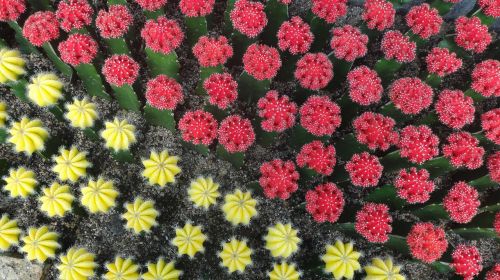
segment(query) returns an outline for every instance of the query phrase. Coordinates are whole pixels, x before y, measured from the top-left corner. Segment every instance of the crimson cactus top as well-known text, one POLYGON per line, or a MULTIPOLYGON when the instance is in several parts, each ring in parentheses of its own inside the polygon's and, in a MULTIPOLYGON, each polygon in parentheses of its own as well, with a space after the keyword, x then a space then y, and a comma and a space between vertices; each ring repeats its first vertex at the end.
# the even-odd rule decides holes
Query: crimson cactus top
POLYGON ((395 10, 391 2, 383 0, 366 0, 364 4, 364 11, 362 15, 363 20, 365 20, 369 29, 376 29, 380 31, 389 28, 394 24, 395 14, 395 10))
POLYGON ((341 124, 340 107, 326 96, 312 95, 306 101, 300 108, 300 124, 310 133, 316 136, 324 136, 333 134, 340 125, 341 124))
POLYGON ((450 127, 455 129, 459 129, 466 125, 471 123, 474 121, 474 117, 475 109, 473 101, 469 96, 465 96, 463 92, 459 90, 450 90, 446 89, 441 92, 437 101, 435 104, 435 108, 441 122, 446 125, 450 127))
POLYGON ((351 159, 345 166, 346 170, 349 174, 352 185, 363 187, 372 187, 377 185, 382 174, 383 167, 380 163, 377 157, 366 152, 362 152, 364 153, 354 154, 351 159))
POLYGON ((331 145, 326 146, 320 141, 316 140, 303 146, 297 156, 296 160, 298 167, 307 167, 322 175, 330 175, 333 171, 333 169, 336 163, 336 155, 335 148, 331 145))
POLYGON ((48 11, 39 11, 29 16, 25 22, 23 28, 23 34, 33 45, 37 46, 41 46, 45 43, 58 38, 60 33, 59 26, 55 13, 48 11))
POLYGON ((479 146, 479 140, 467 132, 458 132, 449 135, 447 139, 448 142, 449 143, 443 146, 443 155, 449 159, 451 163, 454 167, 465 167, 469 169, 477 169, 483 165, 483 158, 485 151, 483 147, 479 146))
POLYGON ((167 0, 135 0, 142 8, 143 9, 149 11, 153 11, 157 10, 161 8, 166 4, 167 0))
POLYGON ((192 111, 186 112, 179 122, 178 126, 180 131, 181 131, 183 140, 190 143, 197 145, 202 144, 207 146, 211 144, 217 136, 218 124, 213 115, 209 113, 202 110, 192 111))
POLYGON ((317 90, 326 87, 333 77, 333 66, 331 62, 328 58, 324 53, 307 53, 297 62, 296 69, 294 74, 296 79, 300 82, 300 85, 304 88, 313 90, 317 90))
POLYGON ((489 111, 485 113, 481 116, 481 124, 482 128, 484 131, 487 138, 491 141, 498 145, 500 145, 500 108, 496 108, 489 111))
POLYGON ((227 151, 231 153, 240 152, 244 152, 254 143, 255 139, 255 134, 252 126, 250 120, 241 117, 237 115, 231 115, 223 120, 220 125, 218 132, 219 139, 219 143, 224 146, 227 151))
POLYGON ((406 23, 411 29, 414 34, 416 34, 425 39, 429 38, 430 36, 438 34, 443 20, 439 14, 438 10, 430 7, 428 3, 425 3, 414 7, 407 13, 406 18, 406 23))
POLYGON ((25 0, 0 0, 0 21, 16 21, 21 14, 26 10, 26 7, 25 0))
POLYGON ((260 170, 261 175, 259 182, 264 191, 265 196, 270 199, 277 198, 283 199, 285 200, 289 198, 291 194, 297 190, 298 186, 299 173, 296 171, 295 164, 291 161, 283 161, 279 159, 275 159, 269 162, 265 162, 261 165, 260 170))
POLYGON ((438 155, 439 151, 438 147, 439 143, 439 139, 432 131, 428 126, 424 125, 416 126, 411 125, 407 126, 401 131, 400 136, 399 146, 401 150, 400 155, 405 158, 414 163, 421 164, 426 161, 429 160, 438 155))
POLYGON ((430 193, 434 191, 435 186, 433 181, 429 180, 430 174, 426 169, 422 169, 418 170, 417 168, 413 167, 407 170, 402 168, 399 173, 399 174, 394 183, 398 193, 398 196, 406 200, 410 203, 423 203, 429 200, 430 196, 430 193))
MULTIPOLYGON (((500 263, 496 263, 491 270, 487 272, 486 276, 486 280, 500 280, 500 263)), ((498 219, 500 216, 497 212, 496 218, 497 217, 498 219)), ((499 231, 496 232, 500 232, 500 229, 499 231)))
POLYGON ((312 6, 311 10, 314 14, 320 18, 324 19, 328 23, 333 23, 340 17, 344 16, 347 11, 347 0, 312 0, 312 6))
POLYGON ((499 16, 500 18, 500 2, 497 0, 478 0, 478 3, 479 5, 482 9, 485 15, 498 18, 499 16))
POLYGON ((176 21, 168 19, 163 16, 159 16, 156 20, 152 19, 147 21, 144 27, 141 32, 141 35, 145 42, 147 47, 156 52, 164 54, 168 54, 178 47, 179 47, 184 38, 184 34, 182 30, 176 21))
POLYGON ((132 16, 126 6, 122 5, 111 5, 108 11, 100 10, 96 19, 96 26, 99 30, 100 34, 103 38, 118 38, 124 36, 133 20, 132 16))
POLYGON ((279 29, 277 34, 278 40, 278 46, 280 50, 284 51, 288 50, 292 54, 299 54, 306 53, 309 49, 314 39, 314 36, 310 30, 310 26, 299 17, 295 16, 288 21, 283 22, 279 29))
POLYGON ((211 13, 213 9, 215 1, 216 0, 181 0, 179 3, 179 7, 181 11, 185 16, 190 17, 194 17, 205 16, 211 13))
POLYGON ((482 258, 480 253, 477 247, 460 244, 455 249, 452 254, 452 261, 450 265, 455 271, 455 273, 463 277, 464 280, 472 280, 475 276, 479 274, 483 267, 482 264, 482 258))
POLYGON ((148 82, 146 86, 146 91, 145 95, 148 102, 152 107, 162 110, 168 109, 169 110, 174 110, 179 103, 183 101, 183 92, 182 87, 176 80, 165 75, 159 75, 148 82))
POLYGON ((318 185, 315 189, 307 191, 305 199, 306 199, 306 209, 312 216, 315 221, 320 223, 325 222, 329 222, 333 223, 337 221, 341 214, 345 203, 342 191, 333 183, 328 182, 324 184, 318 185))
POLYGON ((105 60, 102 72, 106 79, 108 83, 117 86, 122 86, 126 84, 131 85, 135 82, 139 72, 139 64, 130 57, 126 55, 114 55, 105 60))
POLYGON ((226 109, 230 104, 236 100, 238 94, 237 91, 238 84, 229 73, 214 73, 207 78, 204 82, 203 86, 209 96, 209 100, 210 104, 215 105, 222 109, 226 109))
POLYGON ((59 44, 58 48, 61 55, 61 59, 65 62, 74 66, 76 66, 82 63, 90 64, 97 54, 98 46, 97 42, 89 35, 75 33, 70 35, 67 40, 64 41, 59 44))
POLYGON ((228 59, 233 55, 233 48, 229 43, 226 37, 222 36, 216 37, 201 36, 198 41, 194 46, 192 50, 194 55, 198 60, 200 66, 205 67, 213 67, 225 64, 228 59))
POLYGON ((268 20, 265 12, 264 11, 264 6, 262 3, 249 1, 250 0, 238 0, 235 4, 234 8, 231 12, 230 17, 232 23, 235 29, 241 33, 251 38, 253 38, 260 34, 264 28, 267 24, 268 20))
POLYGON ((270 47, 266 45, 254 43, 248 47, 243 57, 243 62, 244 68, 247 73, 253 77, 258 80, 262 80, 271 79, 276 76, 277 73, 281 66, 281 61, 279 53, 277 49, 270 47))
POLYGON ((431 263, 439 259, 444 253, 448 247, 448 243, 446 239, 445 231, 441 228, 433 225, 432 223, 427 222, 425 223, 418 223, 414 224, 409 233, 407 237, 407 243, 410 249, 412 256, 426 263, 431 263))
POLYGON ((66 30, 64 31, 68 32, 73 29, 79 29, 84 27, 88 25, 92 22, 92 17, 94 13, 92 7, 88 4, 87 0, 64 0, 59 3, 56 13, 57 18, 60 22, 61 29, 66 30))
POLYGON ((348 73, 347 78, 349 85, 349 93, 350 97, 354 102, 364 106, 379 102, 382 96, 383 90, 381 80, 378 75, 376 71, 372 70, 366 66, 362 65, 352 70, 348 73))
POLYGON ((494 181, 498 183, 500 183, 500 151, 498 151, 494 153, 488 158, 487 165, 487 166, 489 173, 490 178, 494 181))
POLYGON ((394 131, 395 121, 391 117, 386 117, 381 114, 369 112, 366 112, 354 120, 353 124, 358 142, 367 145, 369 149, 373 150, 378 149, 385 151, 391 146, 397 144, 399 137, 398 133, 394 131))
POLYGON ((433 96, 433 89, 428 85, 418 78, 413 78, 407 77, 405 78, 401 78, 393 82, 389 90, 389 96, 391 100, 397 108, 401 110, 405 114, 413 115, 419 113, 423 110, 427 108, 432 104, 433 96))
POLYGON ((389 31, 384 34, 381 44, 381 49, 384 54, 386 59, 394 59, 401 63, 405 63, 413 61, 415 59, 416 51, 416 43, 411 41, 408 37, 402 34, 398 31, 389 31))
POLYGON ((267 93, 265 97, 260 98, 257 105, 259 109, 259 116, 263 119, 261 123, 262 128, 264 131, 271 132, 275 131, 277 132, 281 132, 291 127, 295 124, 295 116, 297 112, 297 105, 289 100, 288 96, 282 95, 280 97, 277 91, 272 90, 267 93))
POLYGON ((392 218, 389 213, 389 207, 384 204, 373 203, 369 202, 364 205, 361 210, 358 211, 356 215, 355 230, 370 242, 375 243, 385 243, 389 238, 388 234, 392 232, 392 226, 391 228, 392 218))
POLYGON ((473 217, 477 214, 478 208, 480 206, 479 195, 477 190, 464 182, 456 182, 445 197, 443 201, 443 206, 450 216, 451 220, 458 223, 467 223, 471 221, 473 217))
POLYGON ((472 89, 486 97, 500 97, 500 61, 491 59, 488 59, 476 65, 472 73, 472 89))
POLYGON ((426 58, 427 68, 430 73, 436 74, 440 77, 443 77, 452 73, 456 72, 462 65, 462 60, 459 58, 457 58, 455 53, 449 51, 448 49, 444 48, 434 47, 431 51, 426 58))
POLYGON ((364 34, 357 28, 350 25, 344 25, 344 26, 332 29, 333 36, 330 45, 333 50, 334 54, 336 58, 345 60, 351 62, 358 58, 362 57, 366 55, 367 51, 368 36, 364 34))
POLYGON ((491 36, 488 32, 488 27, 482 24, 479 18, 475 17, 469 18, 462 16, 455 21, 455 30, 457 34, 455 38, 457 45, 465 49, 476 53, 480 53, 484 52, 492 40, 491 36))

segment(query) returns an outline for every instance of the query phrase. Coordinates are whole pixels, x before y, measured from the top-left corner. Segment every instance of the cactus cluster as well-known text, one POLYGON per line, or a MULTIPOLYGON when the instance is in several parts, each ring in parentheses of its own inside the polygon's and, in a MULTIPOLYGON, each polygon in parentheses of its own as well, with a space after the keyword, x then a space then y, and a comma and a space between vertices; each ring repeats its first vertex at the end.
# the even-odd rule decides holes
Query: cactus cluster
POLYGON ((48 279, 72 280, 266 279, 276 280, 327 279, 407 280, 416 279, 500 279, 500 60, 500 1, 490 0, 468 1, 348 0, 107 0, 0 0, 0 249, 45 265, 48 279))

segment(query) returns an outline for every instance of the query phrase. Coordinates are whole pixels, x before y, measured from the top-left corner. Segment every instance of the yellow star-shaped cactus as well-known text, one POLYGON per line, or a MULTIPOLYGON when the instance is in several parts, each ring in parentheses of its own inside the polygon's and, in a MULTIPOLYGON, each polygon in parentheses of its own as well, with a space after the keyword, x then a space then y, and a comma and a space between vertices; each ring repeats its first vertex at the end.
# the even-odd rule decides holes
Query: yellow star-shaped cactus
POLYGON ((238 189, 232 194, 227 194, 225 197, 225 202, 222 209, 225 214, 225 218, 234 225, 242 224, 244 225, 248 225, 251 218, 257 215, 256 205, 257 201, 251 197, 251 192, 243 192, 238 189))
POLYGON ((287 258, 298 250, 298 245, 301 239, 297 237, 297 230, 293 229, 291 223, 285 224, 279 223, 272 227, 268 228, 268 233, 265 238, 266 244, 266 249, 268 249, 273 257, 280 257, 287 258))
POLYGON ((223 249, 218 254, 222 261, 222 265, 227 268, 230 274, 236 271, 243 273, 247 266, 252 264, 251 255, 252 251, 247 245, 246 241, 240 241, 234 238, 233 238, 228 242, 223 244, 223 249))
POLYGON ((58 178, 62 181, 68 180, 72 182, 76 182, 79 178, 87 174, 86 170, 91 164, 87 161, 86 156, 86 152, 81 152, 74 147, 67 149, 60 149, 60 155, 54 158, 54 161, 57 163, 53 166, 52 170, 58 174, 58 178))
POLYGON ((60 262, 57 266, 59 273, 59 280, 82 280, 89 279, 94 275, 94 271, 97 266, 94 260, 95 258, 94 254, 90 253, 84 248, 79 248, 71 247, 65 255, 60 256, 60 262))
POLYGON ((145 274, 141 275, 143 280, 178 280, 182 272, 179 270, 175 269, 174 262, 166 262, 164 258, 160 258, 156 263, 147 263, 148 270, 145 274))
POLYGON ((10 81, 17 81, 20 75, 23 75, 25 72, 24 68, 25 64, 25 60, 22 58, 21 54, 18 50, 14 50, 5 48, 1 48, 0 51, 0 84, 6 83, 10 81))
POLYGON ((5 123, 7 119, 7 106, 5 102, 1 102, 0 100, 0 128, 1 128, 5 127, 5 123))
POLYGON ((176 237, 172 240, 172 244, 176 246, 180 255, 187 255, 191 258, 193 258, 197 252, 203 252, 204 248, 203 244, 207 238, 202 231, 201 226, 194 226, 190 223, 188 223, 182 228, 176 228, 176 237))
POLYGON ((58 216, 63 217, 66 213, 72 209, 72 204, 74 197, 71 193, 68 185, 61 185, 57 182, 53 182, 50 187, 46 187, 42 189, 43 195, 38 199, 41 203, 40 209, 44 212, 50 217, 58 216))
POLYGON ((177 163, 179 159, 177 156, 173 156, 169 155, 168 151, 164 150, 159 153, 152 151, 149 159, 141 160, 144 167, 143 176, 148 179, 149 183, 152 185, 157 184, 163 188, 167 183, 171 183, 175 182, 175 176, 181 172, 181 170, 178 166, 177 163))
POLYGON ((213 179, 209 177, 208 178, 200 177, 195 180, 191 182, 190 187, 188 190, 189 199, 193 202, 195 206, 204 208, 206 211, 211 205, 215 204, 217 199, 221 195, 218 191, 220 184, 214 183, 213 179))
POLYGON ((100 177, 96 180, 90 180, 87 186, 81 188, 82 195, 80 199, 82 205, 86 207, 91 213, 106 213, 110 208, 115 206, 115 200, 119 193, 115 188, 112 181, 107 181, 100 177))
POLYGON ((9 249, 12 245, 14 245, 18 244, 19 238, 21 231, 18 227, 17 222, 16 220, 11 220, 5 213, 0 219, 0 251, 4 251, 9 249))
POLYGON ((270 280, 299 280, 300 276, 300 274, 296 269, 296 268, 295 264, 290 264, 286 263, 276 264, 276 262, 273 266, 273 270, 272 271, 268 273, 269 279, 270 280))
POLYGON ((27 86, 28 93, 28 97, 32 102, 41 107, 51 106, 57 103, 63 96, 62 94, 63 84, 60 80, 55 74, 51 73, 41 73, 31 78, 31 83, 27 86))
POLYGON ((326 245, 326 253, 321 258, 325 264, 325 271, 333 274, 334 278, 337 280, 343 279, 341 278, 353 279, 354 275, 354 272, 360 270, 360 265, 358 261, 361 255, 359 252, 355 251, 352 242, 347 243, 337 240, 334 245, 326 245))
POLYGON ((95 121, 99 116, 96 110, 96 105, 88 100, 87 98, 80 99, 74 99, 73 103, 65 105, 67 111, 65 114, 66 119, 70 120, 70 125, 77 128, 83 129, 94 126, 95 121))
POLYGON ((31 261, 35 260, 40 263, 44 262, 49 258, 54 258, 56 249, 60 247, 58 240, 59 235, 55 232, 50 231, 47 226, 43 226, 38 228, 29 228, 27 235, 22 238, 24 245, 21 249, 23 252, 27 254, 27 259, 31 261))
POLYGON ((125 150, 129 150, 130 145, 134 144, 137 140, 135 134, 135 126, 131 124, 130 125, 126 119, 119 120, 117 117, 113 121, 109 121, 105 122, 105 129, 101 132, 101 136, 105 141, 105 146, 112 149, 116 151, 125 150))
POLYGON ((138 271, 140 267, 132 261, 134 260, 127 258, 125 259, 121 257, 116 257, 113 263, 107 263, 106 266, 107 272, 104 276, 104 280, 139 280, 139 275, 138 271))
POLYGON ((384 260, 380 258, 373 258, 371 264, 364 267, 364 269, 367 275, 365 278, 367 280, 405 280, 406 278, 400 274, 401 267, 394 265, 391 258, 387 258, 384 260))
POLYGON ((49 135, 47 131, 43 126, 42 122, 37 119, 31 120, 24 116, 19 122, 14 122, 9 130, 10 136, 7 141, 15 145, 15 151, 21 153, 19 152, 24 152, 29 155, 36 151, 40 151, 44 149, 44 144, 49 135))
POLYGON ((8 191, 11 197, 20 197, 25 198, 29 195, 33 193, 38 182, 35 178, 34 172, 23 167, 19 167, 18 169, 12 169, 9 171, 9 175, 4 177, 3 180, 7 183, 4 187, 5 190, 8 191))
POLYGON ((126 221, 126 228, 133 230, 136 235, 144 231, 149 232, 151 228, 157 224, 156 219, 159 213, 154 207, 154 202, 150 200, 145 201, 140 197, 135 199, 134 203, 126 203, 125 206, 126 212, 122 216, 126 221))

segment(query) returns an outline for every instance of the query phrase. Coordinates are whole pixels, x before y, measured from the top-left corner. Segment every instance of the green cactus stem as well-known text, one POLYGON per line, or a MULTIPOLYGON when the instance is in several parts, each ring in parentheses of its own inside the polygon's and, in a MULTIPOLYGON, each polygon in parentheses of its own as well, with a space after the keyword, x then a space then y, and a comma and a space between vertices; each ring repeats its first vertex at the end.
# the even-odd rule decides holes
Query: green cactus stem
POLYGON ((356 136, 351 133, 346 135, 343 138, 336 140, 335 145, 336 152, 336 156, 340 159, 344 161, 350 160, 352 156, 356 153, 360 153, 365 151, 369 151, 366 145, 362 145, 358 142, 357 141, 356 136))
POLYGON ((308 132, 305 128, 298 124, 291 129, 291 131, 288 143, 297 149, 300 149, 303 145, 315 140, 325 141, 330 137, 328 136, 318 137, 308 132))
POLYGON ((278 0, 268 0, 265 7, 265 12, 269 21, 262 33, 262 37, 265 44, 272 45, 277 45, 277 38, 276 34, 277 34, 280 27, 284 21, 288 20, 289 16, 288 15, 288 5, 282 3, 278 0))
POLYGON ((477 11, 473 13, 473 17, 474 16, 478 17, 481 21, 481 23, 487 26, 492 26, 495 21, 495 17, 489 16, 483 13, 482 9, 478 9, 477 11))
POLYGON ((155 108, 148 104, 147 103, 144 107, 144 115, 146 119, 150 124, 164 127, 174 132, 175 132, 176 124, 174 117, 173 111, 167 109, 163 110, 162 110, 155 108))
POLYGON ((8 83, 7 85, 11 88, 11 91, 16 97, 25 102, 29 102, 29 101, 26 95, 26 87, 28 83, 27 79, 21 78, 17 80, 18 81, 8 83))
POLYGON ((50 0, 28 0, 28 1, 33 8, 35 8, 35 10, 49 10, 49 11, 53 10, 53 8, 50 0))
POLYGON ((211 75, 215 73, 223 73, 223 68, 222 64, 214 67, 200 67, 200 79, 197 86, 196 91, 197 93, 201 95, 205 95, 206 93, 205 89, 203 88, 203 84, 206 79, 211 75))
POLYGON ((159 8, 159 9, 152 11, 150 11, 144 10, 143 13, 147 20, 148 19, 155 19, 159 17, 160 16, 165 15, 165 12, 163 8, 159 8))
POLYGON ((45 42, 42 47, 44 50, 47 56, 54 64, 54 65, 61 73, 69 78, 71 78, 73 71, 71 67, 67 64, 63 62, 57 54, 52 45, 50 42, 45 42))
POLYGON ((331 62, 332 62, 333 68, 334 73, 332 81, 328 84, 327 89, 331 91, 335 90, 333 89, 338 89, 341 85, 346 79, 347 75, 351 69, 354 62, 354 61, 350 62, 342 59, 337 59, 333 53, 332 51, 328 56, 331 62))
POLYGON ((285 52, 280 54, 281 58, 282 56, 282 66, 279 70, 277 75, 275 79, 278 80, 282 81, 293 80, 294 78, 294 74, 296 67, 296 65, 298 61, 301 57, 300 55, 293 55, 288 52, 285 52))
POLYGON ((378 203, 382 203, 386 204, 392 208, 396 209, 400 209, 408 205, 408 204, 405 200, 398 197, 396 188, 392 185, 388 184, 377 188, 370 193, 366 197, 366 201, 378 203))
POLYGON ((404 34, 409 37, 409 40, 415 42, 417 46, 417 47, 421 47, 428 43, 428 40, 423 38, 409 30, 404 34))
POLYGON ((270 88, 271 80, 258 80, 253 77, 244 71, 240 76, 238 82, 238 91, 240 100, 248 102, 257 102, 258 99, 264 96, 269 89, 270 88))
POLYGON ((187 40, 189 45, 192 46, 198 41, 199 37, 200 37, 207 34, 208 30, 206 17, 184 17, 184 22, 186 26, 186 30, 187 40))
POLYGON ((129 47, 128 46, 124 38, 107 38, 109 39, 104 39, 105 42, 110 49, 113 54, 125 54, 129 55, 130 53, 129 47))
POLYGON ((462 58, 470 58, 471 56, 472 55, 461 47, 456 44, 454 40, 450 38, 447 38, 438 43, 438 47, 450 49, 449 50, 456 53, 457 55, 458 56, 462 58))
POLYGON ((252 122, 252 124, 255 129, 256 138, 256 142, 262 146, 267 147, 271 145, 275 142, 278 135, 278 133, 276 132, 270 132, 263 130, 261 125, 260 125, 262 121, 262 118, 258 117, 252 122))
POLYGON ((448 13, 453 5, 453 3, 447 2, 446 2, 443 0, 435 0, 429 5, 432 7, 438 10, 438 11, 440 15, 444 15, 448 13))
POLYGON ((222 145, 218 144, 216 150, 216 154, 219 158, 227 161, 231 163, 234 167, 239 168, 243 167, 245 156, 246 155, 242 152, 231 153, 226 150, 222 145))
POLYGON ((242 63, 242 59, 244 54, 250 45, 256 42, 258 40, 255 38, 250 38, 246 36, 238 31, 235 30, 233 34, 232 32, 231 38, 233 49, 234 54, 230 60, 232 65, 233 64, 240 64, 242 63))
POLYGON ((226 9, 224 13, 224 34, 228 37, 232 34, 233 30, 233 26, 230 17, 231 12, 234 8, 236 1, 237 0, 228 0, 227 3, 226 9))
POLYGON ((208 146, 201 144, 196 145, 188 142, 182 141, 182 144, 186 147, 190 149, 194 150, 201 154, 205 156, 208 156, 210 152, 210 150, 208 146))
POLYGON ((401 68, 403 64, 396 61, 397 60, 391 59, 389 60, 385 59, 381 59, 376 62, 374 69, 378 74, 385 84, 388 84, 393 78, 396 72, 401 68))
POLYGON ((125 84, 123 86, 119 86, 111 85, 112 88, 115 93, 115 97, 118 102, 122 108, 128 110, 138 112, 140 111, 140 103, 136 94, 133 89, 131 85, 125 84))
POLYGON ((18 41, 20 50, 25 53, 31 53, 38 54, 40 53, 37 48, 33 45, 24 37, 22 33, 22 29, 17 22, 13 21, 7 21, 8 25, 15 31, 15 38, 17 43, 18 41))
POLYGON ((323 47, 327 44, 330 34, 331 25, 330 25, 324 20, 318 17, 313 17, 311 21, 310 22, 311 32, 315 35, 314 40, 311 46, 310 52, 317 52, 323 49, 323 47))
POLYGON ((131 163, 135 162, 134 158, 130 150, 123 150, 117 151, 111 150, 110 152, 114 159, 120 162, 125 163, 131 163))
POLYGON ((164 54, 157 52, 155 52, 149 48, 145 48, 145 52, 147 57, 147 62, 153 76, 158 76, 156 75, 164 74, 175 79, 179 79, 179 73, 180 65, 177 58, 177 54, 173 51, 168 54, 164 54))
POLYGON ((427 75, 425 75, 425 82, 433 88, 438 88, 442 81, 442 78, 437 75, 438 74, 432 73, 427 73, 427 75))
POLYGON ((465 95, 471 97, 474 101, 475 102, 479 102, 483 100, 484 100, 484 96, 483 96, 480 94, 471 89, 469 89, 464 92, 465 95))
POLYGON ((107 94, 103 85, 102 79, 100 75, 97 71, 94 65, 86 63, 82 63, 74 67, 78 76, 82 81, 89 95, 103 98, 109 100, 112 98, 107 94))
POLYGON ((398 122, 405 122, 413 118, 409 115, 404 114, 403 112, 396 107, 394 103, 390 102, 389 101, 386 105, 382 106, 381 110, 380 111, 381 114, 392 118, 396 120, 398 120, 398 122))
POLYGON ((218 107, 211 104, 207 104, 204 106, 204 110, 212 114, 215 119, 219 122, 220 122, 228 116, 230 115, 229 109, 224 109, 226 110, 221 109, 218 107))

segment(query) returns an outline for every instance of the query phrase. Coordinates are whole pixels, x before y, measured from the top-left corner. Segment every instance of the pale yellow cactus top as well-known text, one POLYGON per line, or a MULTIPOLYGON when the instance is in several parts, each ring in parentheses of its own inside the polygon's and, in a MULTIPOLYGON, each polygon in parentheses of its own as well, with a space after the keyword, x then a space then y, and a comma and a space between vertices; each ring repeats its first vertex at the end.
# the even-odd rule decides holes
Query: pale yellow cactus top
POLYGON ((94 126, 95 121, 99 116, 96 110, 96 105, 88 100, 87 98, 80 99, 74 99, 73 103, 65 105, 67 111, 64 116, 70 121, 70 125, 77 128, 83 129, 94 126))
POLYGON ((64 86, 60 79, 55 74, 51 73, 41 73, 31 78, 30 84, 27 86, 28 94, 28 98, 35 104, 41 107, 51 106, 57 103, 59 99, 63 97, 62 91, 64 86))
POLYGON ((105 129, 101 132, 101 136, 105 141, 105 145, 107 148, 111 148, 116 151, 125 150, 129 150, 130 146, 137 141, 135 134, 135 126, 128 123, 127 119, 121 119, 116 118, 112 121, 105 122, 105 129))
POLYGON ((3 47, 0 51, 0 84, 6 83, 10 81, 17 81, 20 75, 23 75, 25 72, 24 65, 25 67, 25 61, 22 57, 20 52, 17 50, 8 49, 3 47))
POLYGON ((37 119, 31 120, 27 117, 23 117, 19 122, 14 122, 9 130, 10 136, 7 141, 13 144, 16 152, 23 152, 29 155, 36 151, 42 151, 45 147, 45 142, 50 134, 47 131, 43 126, 42 122, 37 119))

